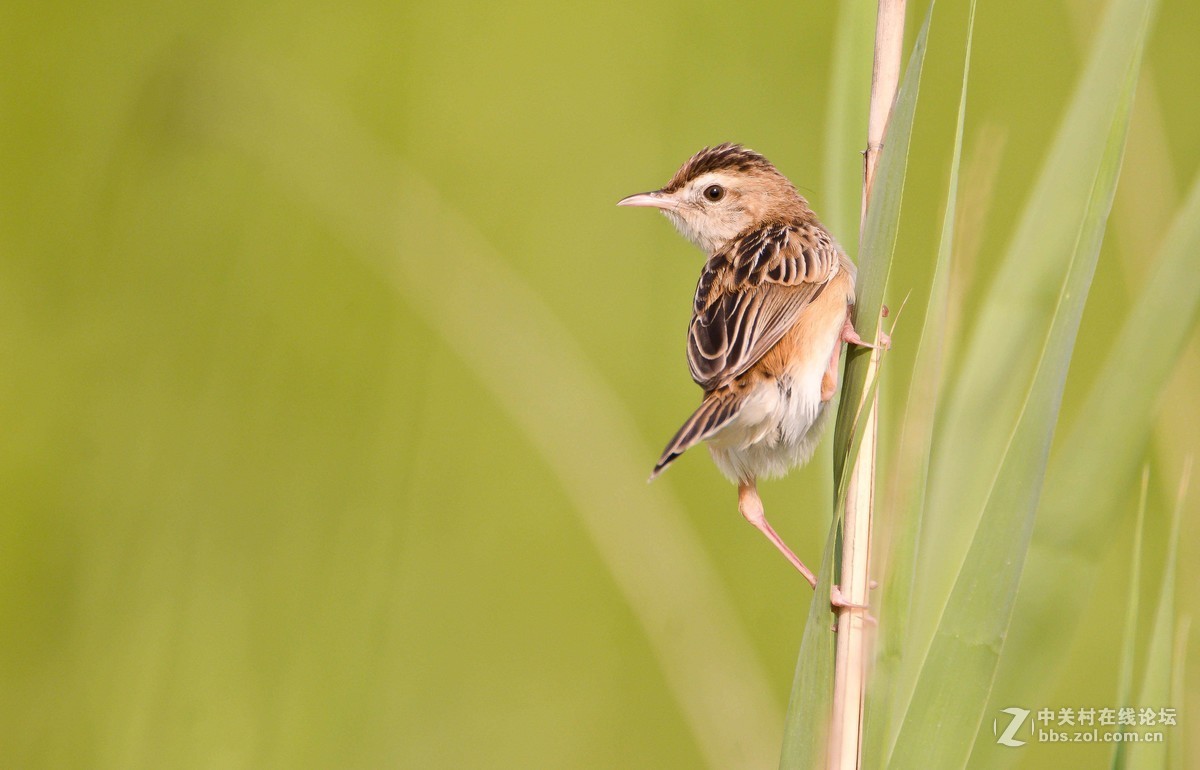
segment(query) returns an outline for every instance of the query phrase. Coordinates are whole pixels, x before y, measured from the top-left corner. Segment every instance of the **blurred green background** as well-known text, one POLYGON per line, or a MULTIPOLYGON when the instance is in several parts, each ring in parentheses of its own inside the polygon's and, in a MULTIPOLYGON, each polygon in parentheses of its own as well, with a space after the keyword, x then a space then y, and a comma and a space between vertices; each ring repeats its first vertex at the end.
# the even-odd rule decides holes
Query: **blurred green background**
MULTIPOLYGON (((832 3, 160 3, 5 3, 0 10, 0 303, 0 764, 6 767, 621 767, 772 766, 810 592, 736 509, 734 491, 698 450, 649 488, 643 483, 660 448, 697 401, 682 348, 700 256, 659 217, 612 206, 623 195, 659 186, 699 146, 735 139, 763 152, 789 174, 848 248, 856 241, 858 189, 839 184, 861 161, 852 151, 826 162, 828 147, 860 147, 865 126, 832 137, 824 115, 832 97, 866 101, 866 67, 850 93, 830 94, 836 14, 862 12, 832 3)), ((993 268, 1077 77, 1101 2, 980 2, 967 118, 958 250, 963 317, 993 268)), ((1200 166, 1200 60, 1194 55, 1200 5, 1165 0, 1149 44, 1120 188, 1067 387, 1064 418, 1080 403, 1157 242, 1200 166)), ((917 316, 938 232, 959 83, 965 4, 944 2, 933 22, 892 286, 912 293, 917 316)), ((1130 514, 1085 612, 1084 628, 1048 706, 1111 706, 1129 560, 1130 514)), ((1200 449, 1200 350, 1193 339, 1165 395, 1146 453, 1155 474, 1147 535, 1147 606, 1152 606, 1169 502, 1186 457, 1200 449)), ((829 521, 829 446, 810 467, 762 490, 775 525, 808 563, 818 562, 829 521)), ((1092 766, 1105 762, 1106 746, 1024 747, 1021 767, 1092 766)), ((1179 613, 1197 610, 1197 517, 1184 521, 1179 613)), ((902 321, 883 409, 903 397, 907 365, 902 321)), ((1200 722, 1184 717, 1168 738, 1196 743, 1200 722)), ((1196 705, 1200 675, 1190 667, 1189 704, 1196 705)), ((1134 512, 1136 477, 1119 504, 1134 512)), ((925 5, 910 3, 910 33, 925 5)))

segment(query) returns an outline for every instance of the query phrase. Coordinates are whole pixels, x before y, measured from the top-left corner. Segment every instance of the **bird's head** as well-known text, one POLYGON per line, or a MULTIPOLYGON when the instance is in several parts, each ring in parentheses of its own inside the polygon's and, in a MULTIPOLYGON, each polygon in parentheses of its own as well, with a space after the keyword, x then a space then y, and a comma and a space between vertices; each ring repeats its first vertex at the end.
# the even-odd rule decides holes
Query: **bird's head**
POLYGON ((767 223, 805 216, 810 210, 792 184, 762 155, 736 144, 726 143, 699 151, 689 159, 662 189, 628 196, 616 205, 659 208, 682 234, 710 255, 747 230, 767 223))

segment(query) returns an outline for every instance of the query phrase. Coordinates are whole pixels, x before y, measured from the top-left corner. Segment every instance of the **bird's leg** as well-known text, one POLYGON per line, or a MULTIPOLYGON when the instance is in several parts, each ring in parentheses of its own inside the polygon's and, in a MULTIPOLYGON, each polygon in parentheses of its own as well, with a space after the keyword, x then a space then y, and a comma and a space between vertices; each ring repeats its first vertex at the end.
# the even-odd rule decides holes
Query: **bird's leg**
POLYGON ((761 500, 757 492, 755 480, 739 484, 739 510, 745 518, 767 537, 784 556, 797 568, 812 587, 816 588, 816 579, 813 574, 782 540, 767 521, 761 500))
POLYGON ((880 345, 876 345, 868 343, 859 336, 850 319, 848 314, 842 328, 841 341, 861 347, 872 349, 879 347, 889 351, 891 344, 891 339, 889 335, 881 332, 880 337, 880 345))
POLYGON ((840 339, 835 345, 827 368, 822 377, 820 399, 824 402, 831 401, 835 394, 838 382, 838 368, 842 343, 840 339))
MULTIPOLYGON (((826 402, 832 400, 837 388, 841 346, 843 342, 872 349, 878 346, 865 342, 858 334, 850 320, 849 314, 847 314, 838 343, 834 347, 827 369, 822 377, 821 388, 821 401, 826 402)), ((885 350, 891 348, 891 337, 885 333, 881 333, 880 344, 885 350)))

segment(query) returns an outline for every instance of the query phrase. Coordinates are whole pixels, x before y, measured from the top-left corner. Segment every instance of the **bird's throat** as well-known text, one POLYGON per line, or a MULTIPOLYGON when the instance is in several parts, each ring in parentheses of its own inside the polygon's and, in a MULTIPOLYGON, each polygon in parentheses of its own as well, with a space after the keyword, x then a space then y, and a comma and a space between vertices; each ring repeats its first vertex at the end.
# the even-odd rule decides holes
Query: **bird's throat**
POLYGON ((709 256, 721 248, 723 241, 718 242, 702 228, 698 227, 686 217, 673 210, 665 210, 661 212, 670 220, 679 233, 709 256))

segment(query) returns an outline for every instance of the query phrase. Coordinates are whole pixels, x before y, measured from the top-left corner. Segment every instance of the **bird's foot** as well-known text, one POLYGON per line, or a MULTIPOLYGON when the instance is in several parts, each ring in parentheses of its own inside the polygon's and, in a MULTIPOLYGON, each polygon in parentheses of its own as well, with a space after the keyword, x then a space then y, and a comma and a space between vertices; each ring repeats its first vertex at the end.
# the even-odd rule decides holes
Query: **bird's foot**
POLYGON ((884 350, 891 350, 891 336, 881 331, 879 334, 879 344, 872 344, 867 342, 861 338, 848 317, 847 317, 842 330, 841 340, 847 343, 870 349, 882 348, 884 350))
POLYGON ((832 606, 839 608, 868 609, 868 605, 851 602, 845 596, 838 585, 836 584, 831 586, 830 597, 830 602, 832 606))
POLYGON ((835 584, 831 587, 830 596, 830 605, 836 609, 834 610, 851 609, 863 610, 863 619, 868 623, 873 625, 877 624, 877 620, 869 611, 869 605, 852 602, 847 599, 841 590, 839 586, 835 584))

